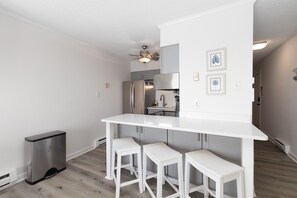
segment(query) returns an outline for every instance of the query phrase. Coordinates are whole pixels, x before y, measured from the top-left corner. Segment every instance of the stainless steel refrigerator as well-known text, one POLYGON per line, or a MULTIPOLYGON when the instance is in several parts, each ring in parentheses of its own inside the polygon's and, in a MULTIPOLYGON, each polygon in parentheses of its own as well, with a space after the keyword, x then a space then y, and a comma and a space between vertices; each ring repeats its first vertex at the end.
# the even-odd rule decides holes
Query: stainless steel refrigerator
POLYGON ((155 92, 153 84, 153 81, 136 80, 134 81, 124 81, 123 84, 123 113, 145 114, 147 114, 147 107, 152 106, 155 100, 155 92))

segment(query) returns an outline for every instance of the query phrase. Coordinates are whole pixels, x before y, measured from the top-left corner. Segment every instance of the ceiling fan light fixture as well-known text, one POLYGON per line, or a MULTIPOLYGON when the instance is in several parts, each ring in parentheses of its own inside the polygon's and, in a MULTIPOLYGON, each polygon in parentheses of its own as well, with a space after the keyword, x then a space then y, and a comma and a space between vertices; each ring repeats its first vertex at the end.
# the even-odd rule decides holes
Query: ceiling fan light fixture
POLYGON ((145 64, 151 61, 151 59, 147 57, 142 57, 138 59, 139 61, 140 62, 144 64, 145 64))
POLYGON ((267 45, 267 41, 263 41, 263 42, 254 43, 253 46, 253 50, 259 50, 265 48, 267 45))

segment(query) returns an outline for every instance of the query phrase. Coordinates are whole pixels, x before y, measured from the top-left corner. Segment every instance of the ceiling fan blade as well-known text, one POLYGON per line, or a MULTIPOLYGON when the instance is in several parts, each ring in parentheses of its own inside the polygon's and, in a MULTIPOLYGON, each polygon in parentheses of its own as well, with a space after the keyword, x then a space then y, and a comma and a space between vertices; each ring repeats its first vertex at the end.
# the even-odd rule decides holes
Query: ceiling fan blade
POLYGON ((155 52, 152 56, 152 60, 157 61, 159 60, 159 53, 155 52))
POLYGON ((127 54, 130 56, 137 56, 138 57, 140 55, 132 54, 127 54))

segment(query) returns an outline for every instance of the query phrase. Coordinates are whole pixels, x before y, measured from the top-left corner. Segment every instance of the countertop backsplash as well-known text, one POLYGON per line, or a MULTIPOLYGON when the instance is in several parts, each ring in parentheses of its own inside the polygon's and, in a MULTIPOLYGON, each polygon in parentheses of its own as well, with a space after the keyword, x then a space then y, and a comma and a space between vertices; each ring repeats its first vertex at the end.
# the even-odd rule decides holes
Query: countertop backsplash
POLYGON ((164 107, 175 107, 176 105, 175 96, 177 95, 174 91, 170 91, 156 90, 156 101, 158 102, 158 106, 161 107, 162 105, 162 101, 160 100, 160 96, 163 94, 165 97, 165 103, 168 104, 164 107))

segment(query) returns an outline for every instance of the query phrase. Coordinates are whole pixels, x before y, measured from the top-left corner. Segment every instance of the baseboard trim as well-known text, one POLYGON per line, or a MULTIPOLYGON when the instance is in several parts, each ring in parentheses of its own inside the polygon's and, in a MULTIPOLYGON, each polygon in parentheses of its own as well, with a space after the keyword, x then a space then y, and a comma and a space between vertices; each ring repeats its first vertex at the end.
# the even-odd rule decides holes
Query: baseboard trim
POLYGON ((297 162, 297 156, 290 151, 288 155, 296 164, 297 162))
MULTIPOLYGON (((79 156, 84 154, 96 148, 94 147, 96 146, 92 145, 90 146, 89 146, 73 153, 67 155, 66 157, 66 161, 68 161, 79 156)), ((27 172, 25 171, 26 172, 22 172, 17 175, 17 179, 16 181, 12 183, 2 187, 1 189, 0 187, 0 191, 12 186, 20 182, 24 181, 27 177, 27 172)), ((26 170, 25 166, 24 168, 23 166, 22 170, 26 170)))
POLYGON ((93 145, 91 145, 87 147, 75 152, 70 154, 66 156, 66 161, 68 161, 79 156, 84 154, 96 148, 95 147, 94 145, 93 145))
MULTIPOLYGON (((290 151, 289 150, 289 154, 286 155, 289 157, 297 164, 297 156, 293 153, 290 151)), ((272 142, 276 147, 276 143, 274 139, 274 138, 265 132, 264 132, 268 137, 270 142, 272 142)))

